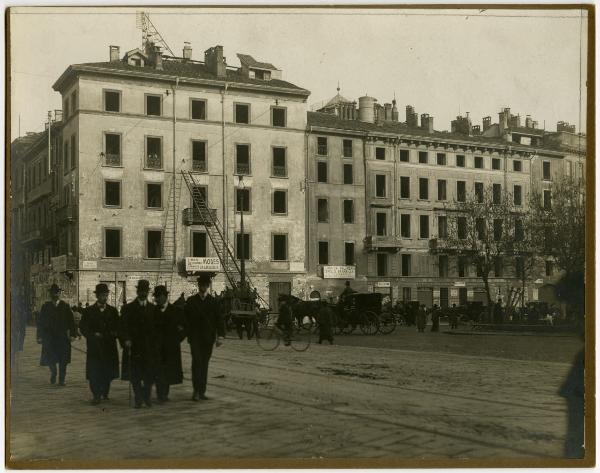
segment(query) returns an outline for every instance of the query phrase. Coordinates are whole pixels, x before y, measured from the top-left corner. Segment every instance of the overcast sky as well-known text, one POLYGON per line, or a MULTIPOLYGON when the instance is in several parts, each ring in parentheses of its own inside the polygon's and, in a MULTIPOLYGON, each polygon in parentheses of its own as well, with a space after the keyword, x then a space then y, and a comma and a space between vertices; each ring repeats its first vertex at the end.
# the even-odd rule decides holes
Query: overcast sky
MULTIPOLYGON (((434 126, 440 130, 450 129, 450 121, 460 112, 470 112, 474 124, 481 124, 481 118, 489 114, 496 123, 499 109, 508 105, 515 114, 530 115, 549 130, 555 130, 556 122, 561 119, 585 128, 586 13, 575 10, 556 11, 494 10, 354 10, 344 9, 262 10, 168 9, 146 8, 152 21, 176 55, 180 55, 184 41, 191 41, 194 59, 203 60, 203 50, 217 44, 223 45, 228 64, 240 65, 235 53, 246 53, 282 69, 284 79, 310 90, 309 107, 334 96, 339 81, 342 95, 354 100, 367 93, 382 103, 391 101, 395 92, 402 122, 406 103, 413 105, 418 113, 428 113, 435 117, 434 126), (580 111, 580 76, 582 102, 580 111)), ((22 133, 42 130, 48 110, 61 108, 60 95, 52 90, 52 84, 70 64, 108 61, 110 44, 121 46, 121 53, 141 45, 141 31, 136 28, 135 8, 86 9, 46 8, 13 9, 11 16, 12 136, 18 136, 19 115, 22 133)))

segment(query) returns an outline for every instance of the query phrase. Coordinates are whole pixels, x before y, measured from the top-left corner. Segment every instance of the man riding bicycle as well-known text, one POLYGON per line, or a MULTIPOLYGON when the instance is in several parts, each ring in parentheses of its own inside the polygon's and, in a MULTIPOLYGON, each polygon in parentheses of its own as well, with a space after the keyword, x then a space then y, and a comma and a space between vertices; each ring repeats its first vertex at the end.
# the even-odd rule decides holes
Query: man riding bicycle
POLYGON ((278 298, 279 302, 279 314, 278 319, 275 325, 282 331, 285 345, 288 346, 290 345, 293 331, 293 325, 292 312, 287 296, 281 293, 278 298))

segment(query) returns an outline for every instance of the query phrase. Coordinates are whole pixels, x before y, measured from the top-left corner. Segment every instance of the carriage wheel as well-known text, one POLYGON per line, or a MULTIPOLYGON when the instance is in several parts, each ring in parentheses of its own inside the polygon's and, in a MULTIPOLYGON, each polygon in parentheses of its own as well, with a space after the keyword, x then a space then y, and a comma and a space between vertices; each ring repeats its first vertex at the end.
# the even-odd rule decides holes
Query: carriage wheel
POLYGON ((393 314, 389 313, 383 315, 383 316, 379 318, 379 329, 378 327, 380 333, 385 335, 390 334, 395 330, 397 324, 396 319, 393 314))
POLYGON ((263 350, 267 351, 271 351, 276 349, 280 343, 281 340, 278 327, 273 326, 269 327, 263 326, 259 326, 256 334, 256 339, 257 343, 263 350))
POLYGON ((290 345, 293 350, 300 352, 306 351, 310 345, 311 341, 311 330, 303 330, 293 334, 290 340, 290 345))
POLYGON ((376 334, 379 329, 379 323, 377 315, 371 311, 366 311, 361 317, 360 328, 363 334, 368 335, 372 335, 376 334))
POLYGON ((268 313, 269 312, 262 312, 262 311, 258 314, 257 318, 258 324, 261 327, 266 327, 269 325, 270 317, 268 313))

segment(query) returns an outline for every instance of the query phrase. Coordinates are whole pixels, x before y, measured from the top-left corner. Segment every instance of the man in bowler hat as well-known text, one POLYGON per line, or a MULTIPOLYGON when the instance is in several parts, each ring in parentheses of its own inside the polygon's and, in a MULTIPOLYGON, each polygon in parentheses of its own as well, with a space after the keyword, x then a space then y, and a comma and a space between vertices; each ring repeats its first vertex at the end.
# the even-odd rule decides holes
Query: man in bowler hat
POLYGON ((153 304, 148 301, 149 285, 148 280, 139 280, 137 286, 137 296, 135 300, 123 306, 122 311, 120 335, 124 346, 122 371, 128 373, 122 377, 131 381, 133 387, 135 399, 135 408, 141 408, 143 403, 149 407, 153 406, 150 398, 152 387, 157 377, 160 361, 160 345, 162 334, 162 329, 153 304))
POLYGON ((216 299, 210 295, 208 291, 213 273, 202 273, 198 278, 199 293, 187 299, 185 307, 186 330, 192 356, 192 371, 193 393, 192 400, 196 401, 209 399, 205 396, 207 381, 208 367, 214 344, 219 347, 225 334, 223 319, 220 312, 220 307, 216 299))
POLYGON ((75 338, 77 331, 75 326, 74 317, 69 305, 60 299, 61 288, 56 284, 52 284, 49 290, 51 300, 43 304, 38 321, 37 341, 42 345, 40 365, 49 367, 51 375, 50 384, 56 384, 58 370, 58 385, 65 386, 67 364, 71 362, 71 340, 75 338))
POLYGON ((181 355, 181 343, 185 337, 183 308, 174 304, 170 304, 168 300, 168 293, 167 288, 163 285, 159 285, 155 287, 153 294, 156 304, 156 314, 162 329, 162 334, 159 371, 156 383, 157 398, 159 403, 163 403, 169 400, 169 396, 170 385, 179 384, 183 383, 183 375, 181 355))
POLYGON ((93 397, 92 404, 97 405, 103 400, 108 400, 109 391, 112 380, 119 377, 119 359, 117 345, 117 340, 119 325, 119 316, 116 308, 107 304, 109 290, 107 284, 101 283, 95 287, 96 303, 84 310, 79 327, 82 334, 86 339, 87 348, 86 359, 86 374, 93 397))

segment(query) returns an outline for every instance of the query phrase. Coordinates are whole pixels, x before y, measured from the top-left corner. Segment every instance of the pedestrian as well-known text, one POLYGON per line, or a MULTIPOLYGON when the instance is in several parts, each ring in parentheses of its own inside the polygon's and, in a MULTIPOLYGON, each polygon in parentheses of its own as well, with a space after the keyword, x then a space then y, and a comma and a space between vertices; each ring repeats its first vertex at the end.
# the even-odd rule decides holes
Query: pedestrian
POLYGON ((148 407, 152 406, 150 397, 153 385, 156 379, 160 360, 160 343, 162 335, 162 329, 153 304, 147 300, 149 292, 149 281, 140 279, 136 287, 138 297, 133 301, 123 306, 120 332, 124 347, 122 365, 122 373, 128 373, 121 378, 129 379, 133 387, 134 393, 135 408, 140 408, 144 403, 148 407))
POLYGON ((186 301, 185 310, 186 332, 192 356, 192 372, 193 392, 192 401, 208 400, 205 394, 207 385, 208 368, 214 345, 221 346, 225 332, 223 319, 218 302, 208 291, 213 273, 202 273, 198 278, 198 286, 199 292, 186 301))
POLYGON ((319 344, 322 344, 323 340, 328 340, 331 346, 333 343, 333 331, 334 317, 333 312, 327 302, 321 301, 318 314, 319 344))
POLYGON ((86 339, 86 379, 88 380, 93 397, 92 404, 97 405, 103 400, 108 400, 112 380, 119 378, 119 359, 117 345, 117 340, 119 325, 119 316, 116 308, 107 304, 109 289, 105 283, 96 284, 95 292, 97 302, 83 311, 80 323, 80 331, 86 339))
POLYGON ((68 304, 60 299, 61 288, 56 284, 51 284, 49 291, 51 300, 43 304, 38 321, 38 329, 37 340, 42 346, 42 350, 40 362, 40 366, 48 366, 51 373, 50 384, 56 384, 58 370, 58 385, 64 387, 67 367, 71 360, 71 340, 75 338, 76 330, 73 314, 68 304))
POLYGON ((503 322, 503 318, 504 312, 502 306, 502 302, 501 298, 498 298, 493 308, 493 322, 496 324, 500 324, 503 322))
POLYGON ((185 294, 186 293, 182 292, 179 297, 179 298, 172 304, 179 307, 182 309, 184 308, 186 300, 185 298, 185 294))
POLYGON ((278 309, 279 313, 276 325, 283 333, 284 345, 289 346, 291 343, 291 339, 293 332, 293 315, 291 307, 288 298, 288 296, 284 294, 280 294, 278 297, 279 301, 279 305, 278 309))
POLYGON ((424 332, 427 324, 427 315, 426 308, 424 304, 420 304, 416 317, 416 321, 417 327, 419 332, 424 332))
POLYGON ((450 329, 453 330, 458 328, 458 318, 459 318, 458 314, 458 310, 455 303, 453 303, 449 314, 450 329))
POLYGON ((159 320, 159 324, 162 328, 162 335, 159 373, 157 379, 156 386, 157 398, 159 403, 163 403, 169 401, 169 393, 171 385, 180 384, 183 382, 183 375, 181 353, 181 343, 185 337, 183 307, 168 303, 168 292, 166 286, 160 285, 155 287, 153 294, 156 304, 156 313, 159 320))
POLYGON ((438 304, 434 304, 431 311, 431 317, 432 323, 431 332, 438 332, 439 330, 440 312, 441 312, 437 305, 438 304))

